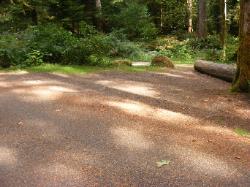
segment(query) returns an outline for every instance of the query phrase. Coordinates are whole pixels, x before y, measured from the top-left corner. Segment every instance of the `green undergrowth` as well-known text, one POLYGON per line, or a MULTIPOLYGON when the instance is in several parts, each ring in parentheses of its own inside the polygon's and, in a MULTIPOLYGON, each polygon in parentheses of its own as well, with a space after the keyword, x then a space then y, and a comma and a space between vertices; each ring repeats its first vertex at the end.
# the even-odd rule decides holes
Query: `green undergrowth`
POLYGON ((56 73, 75 74, 84 74, 93 72, 100 71, 104 69, 103 67, 91 66, 70 65, 49 64, 41 64, 43 65, 28 67, 21 68, 19 67, 12 67, 5 69, 0 69, 1 72, 15 72, 24 71, 37 73, 41 72, 42 73, 56 73))
POLYGON ((250 132, 246 130, 239 128, 237 128, 233 131, 235 131, 235 133, 241 136, 245 137, 250 138, 250 132))
POLYGON ((156 66, 143 67, 139 67, 123 66, 119 66, 121 67, 116 67, 112 69, 125 72, 159 72, 164 71, 165 68, 156 66))
POLYGON ((106 71, 114 71, 133 72, 138 72, 157 71, 162 71, 165 69, 161 67, 150 66, 152 67, 133 67, 124 65, 118 66, 114 66, 102 67, 96 66, 76 65, 69 65, 49 64, 42 64, 42 65, 30 67, 21 68, 17 67, 13 67, 2 69, 0 67, 0 72, 17 72, 24 71, 34 73, 54 73, 73 74, 84 74, 97 72, 106 71))

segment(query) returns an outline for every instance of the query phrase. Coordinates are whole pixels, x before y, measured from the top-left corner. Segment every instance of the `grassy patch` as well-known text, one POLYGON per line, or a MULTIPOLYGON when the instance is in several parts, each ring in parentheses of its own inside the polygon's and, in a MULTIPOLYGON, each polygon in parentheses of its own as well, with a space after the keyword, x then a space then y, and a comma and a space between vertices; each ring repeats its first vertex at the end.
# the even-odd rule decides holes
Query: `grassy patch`
POLYGON ((31 67, 23 68, 13 67, 5 69, 0 69, 0 72, 14 72, 23 71, 39 73, 54 73, 73 74, 84 74, 96 72, 105 71, 111 71, 111 70, 127 72, 138 72, 157 71, 163 71, 164 68, 151 66, 152 67, 133 67, 124 65, 118 66, 101 67, 95 66, 68 65, 48 64, 43 64, 43 65, 31 67))
POLYGON ((157 71, 159 72, 164 70, 166 68, 156 66, 142 67, 137 67, 127 66, 121 65, 123 66, 115 67, 114 69, 119 71, 128 72, 157 72, 157 71))
POLYGON ((250 132, 249 132, 245 130, 240 128, 237 128, 233 131, 235 131, 235 133, 241 136, 245 137, 250 138, 250 132))
POLYGON ((195 62, 198 58, 187 59, 181 58, 172 58, 172 61, 176 64, 194 64, 195 62))
POLYGON ((84 74, 99 71, 109 69, 107 68, 100 67, 94 66, 89 66, 71 65, 67 65, 49 64, 42 64, 44 65, 30 67, 24 68, 13 67, 6 69, 0 69, 0 71, 6 72, 15 71, 23 71, 39 73, 40 72, 51 73, 55 73, 74 74, 84 74))
POLYGON ((106 69, 104 68, 103 68, 95 66, 89 66, 71 65, 67 65, 49 64, 44 64, 44 65, 27 68, 25 69, 29 72, 43 72, 56 73, 73 74, 84 74, 99 71, 106 69))

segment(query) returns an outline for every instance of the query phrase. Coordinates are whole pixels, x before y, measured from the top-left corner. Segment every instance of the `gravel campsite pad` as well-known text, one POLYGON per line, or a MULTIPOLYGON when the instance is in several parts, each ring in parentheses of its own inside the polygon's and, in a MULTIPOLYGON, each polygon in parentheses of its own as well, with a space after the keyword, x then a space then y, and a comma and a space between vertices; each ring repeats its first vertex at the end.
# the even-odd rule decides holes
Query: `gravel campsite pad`
POLYGON ((133 73, 113 71, 109 71, 84 75, 75 75, 40 73, 0 73, 0 187, 66 186, 79 187, 88 186, 250 186, 250 139, 248 135, 242 136, 238 132, 250 132, 250 97, 246 94, 234 94, 229 91, 230 84, 214 78, 194 72, 192 68, 180 66, 174 70, 165 70, 161 72, 147 72, 133 73))

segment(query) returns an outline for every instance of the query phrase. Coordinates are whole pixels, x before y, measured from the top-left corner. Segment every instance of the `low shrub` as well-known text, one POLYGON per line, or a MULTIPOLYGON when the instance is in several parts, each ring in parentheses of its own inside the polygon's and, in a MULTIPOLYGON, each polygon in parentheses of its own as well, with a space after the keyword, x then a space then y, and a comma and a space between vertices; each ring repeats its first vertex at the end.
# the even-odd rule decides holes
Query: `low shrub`
POLYGON ((237 55, 238 51, 239 41, 238 37, 229 36, 227 41, 226 56, 226 62, 229 63, 235 63, 237 60, 237 55))
POLYGON ((91 25, 90 25, 83 21, 81 21, 79 25, 79 36, 82 37, 87 37, 91 36, 95 34, 97 34, 97 30, 91 25))
POLYGON ((221 48, 219 36, 217 35, 210 35, 205 38, 199 39, 201 38, 193 37, 189 38, 188 41, 187 45, 188 45, 194 49, 219 49, 221 48))
POLYGON ((40 51, 36 50, 32 50, 31 52, 27 53, 26 58, 26 59, 23 64, 22 62, 20 65, 23 67, 38 66, 44 63, 43 59, 43 55, 40 51))
POLYGON ((121 59, 123 60, 114 60, 112 63, 112 65, 119 66, 123 65, 132 66, 132 62, 131 61, 126 59, 121 59))
POLYGON ((47 25, 41 25, 28 28, 23 35, 23 38, 29 51, 37 50, 44 55, 44 60, 48 62, 58 63, 63 62, 64 58, 64 56, 68 50, 72 48, 73 46, 77 44, 78 39, 75 37, 73 35, 70 31, 68 31, 61 27, 54 24, 49 24, 47 25))
POLYGON ((164 56, 158 55, 160 56, 155 56, 152 60, 152 65, 159 66, 167 67, 170 68, 174 68, 174 65, 172 61, 168 58, 164 56))
POLYGON ((26 67, 39 65, 44 62, 50 63, 67 64, 83 64, 100 65, 102 66, 111 64, 109 58, 119 58, 140 59, 145 57, 145 53, 140 44, 129 41, 124 33, 120 30, 114 31, 109 34, 98 33, 94 28, 89 26, 84 22, 82 22, 82 26, 79 35, 75 35, 69 31, 66 30, 62 27, 55 24, 51 24, 34 26, 28 28, 24 31, 16 34, 11 34, 3 36, 0 36, 0 50, 5 50, 9 57, 11 65, 26 67))
POLYGON ((89 55, 88 56, 92 54, 98 54, 102 56, 105 56, 113 58, 114 57, 120 57, 127 58, 133 56, 139 56, 142 51, 140 45, 137 44, 126 39, 126 38, 123 34, 123 38, 118 38, 117 33, 112 32, 112 33, 106 35, 102 34, 94 35, 88 38, 82 39, 82 43, 84 43, 84 46, 82 46, 82 50, 86 52, 84 53, 89 55))
POLYGON ((118 11, 113 15, 109 15, 109 18, 112 24, 116 28, 122 29, 125 34, 131 39, 137 38, 138 39, 148 40, 154 38, 155 38, 156 34, 157 34, 157 30, 149 15, 148 9, 146 5, 138 3, 139 2, 133 1, 127 3, 125 0, 124 3, 118 3, 117 7, 118 11))
POLYGON ((11 60, 9 56, 6 51, 2 50, 2 52, 0 49, 0 67, 5 68, 9 68, 11 65, 11 60))
MULTIPOLYGON (((110 43, 114 40, 108 36, 101 34, 93 34, 89 33, 88 37, 79 38, 75 36, 70 32, 59 26, 54 24, 50 24, 48 25, 41 25, 30 27, 28 29, 21 33, 3 36, 0 37, 0 50, 4 50, 9 55, 12 66, 13 65, 25 67, 30 66, 34 66, 39 65, 44 62, 52 63, 65 64, 93 64, 97 65, 99 63, 102 65, 109 63, 106 57, 108 57, 112 47, 110 43), (98 57, 98 60, 93 57, 93 56, 98 57)), ((90 31, 86 31, 85 34, 89 32, 90 31)))
POLYGON ((5 53, 8 57, 11 65, 15 66, 21 63, 25 60, 25 56, 27 51, 27 49, 23 40, 20 35, 22 34, 18 33, 16 34, 4 34, 0 35, 0 50, 2 54, 5 53))
POLYGON ((96 55, 97 54, 92 54, 94 55, 90 55, 88 58, 88 61, 90 65, 106 66, 112 65, 112 63, 110 59, 108 57, 96 55))

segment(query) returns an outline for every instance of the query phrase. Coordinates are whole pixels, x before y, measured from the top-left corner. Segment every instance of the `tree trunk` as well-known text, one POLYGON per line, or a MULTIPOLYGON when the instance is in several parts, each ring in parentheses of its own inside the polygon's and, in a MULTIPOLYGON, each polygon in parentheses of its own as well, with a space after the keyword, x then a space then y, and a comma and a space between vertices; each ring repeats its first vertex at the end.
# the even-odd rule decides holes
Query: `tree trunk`
POLYGON ((232 89, 234 91, 240 91, 249 92, 250 88, 250 0, 241 0, 240 5, 240 45, 238 53, 237 66, 237 70, 235 78, 232 89))
POLYGON ((207 27, 206 12, 206 0, 199 0, 198 21, 198 33, 197 33, 199 38, 205 38, 207 35, 207 27))
POLYGON ((31 18, 34 25, 38 25, 38 14, 36 8, 34 7, 31 11, 31 18))
POLYGON ((227 29, 226 19, 227 17, 227 0, 220 0, 220 36, 222 51, 222 56, 223 62, 226 58, 226 45, 227 29))
POLYGON ((99 31, 100 29, 102 31, 103 30, 102 17, 102 5, 101 0, 97 0, 95 1, 96 3, 96 8, 97 12, 96 19, 96 25, 99 31))
POLYGON ((161 33, 163 30, 163 4, 161 0, 160 9, 160 23, 161 33))
POLYGON ((101 0, 96 0, 96 8, 99 12, 100 10, 101 12, 102 6, 101 0))
POLYGON ((188 12, 188 32, 191 33, 193 32, 193 0, 187 0, 188 12))

